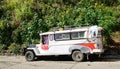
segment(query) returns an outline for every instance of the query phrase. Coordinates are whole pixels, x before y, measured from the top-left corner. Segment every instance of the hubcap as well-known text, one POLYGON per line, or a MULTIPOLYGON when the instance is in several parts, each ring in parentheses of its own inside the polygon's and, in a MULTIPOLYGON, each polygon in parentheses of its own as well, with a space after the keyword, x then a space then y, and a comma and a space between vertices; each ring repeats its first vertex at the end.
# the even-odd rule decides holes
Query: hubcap
POLYGON ((81 57, 79 54, 76 54, 76 58, 78 61, 81 57))
POLYGON ((31 54, 28 54, 27 56, 28 60, 32 58, 31 54))

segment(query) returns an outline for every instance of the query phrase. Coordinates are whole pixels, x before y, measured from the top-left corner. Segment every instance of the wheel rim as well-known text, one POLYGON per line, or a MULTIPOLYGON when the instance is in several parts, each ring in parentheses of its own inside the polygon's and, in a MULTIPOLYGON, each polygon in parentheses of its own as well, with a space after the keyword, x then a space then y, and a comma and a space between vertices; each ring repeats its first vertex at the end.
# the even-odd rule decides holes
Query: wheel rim
POLYGON ((27 56, 26 56, 28 60, 31 60, 32 59, 32 55, 29 53, 28 52, 27 56))
POLYGON ((83 54, 79 51, 75 51, 74 53, 73 51, 72 58, 73 60, 79 62, 83 60, 83 54))
POLYGON ((77 61, 78 60, 81 60, 81 56, 83 55, 78 54, 77 53, 75 57, 77 61))

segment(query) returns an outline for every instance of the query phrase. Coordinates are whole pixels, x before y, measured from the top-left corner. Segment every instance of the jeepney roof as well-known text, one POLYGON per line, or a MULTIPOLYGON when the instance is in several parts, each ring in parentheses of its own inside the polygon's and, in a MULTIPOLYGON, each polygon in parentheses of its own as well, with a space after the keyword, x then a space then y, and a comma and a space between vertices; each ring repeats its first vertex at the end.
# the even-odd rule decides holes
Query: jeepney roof
MULTIPOLYGON (((41 33, 39 34, 41 35, 45 35, 58 33, 63 33, 72 32, 85 31, 89 30, 90 27, 93 27, 91 26, 87 27, 83 27, 77 28, 72 28, 68 30, 62 30, 52 31, 41 33)), ((100 27, 97 28, 100 30, 102 30, 102 28, 100 27)))
POLYGON ((40 33, 40 35, 43 35, 54 34, 54 32, 43 32, 45 33, 40 33))

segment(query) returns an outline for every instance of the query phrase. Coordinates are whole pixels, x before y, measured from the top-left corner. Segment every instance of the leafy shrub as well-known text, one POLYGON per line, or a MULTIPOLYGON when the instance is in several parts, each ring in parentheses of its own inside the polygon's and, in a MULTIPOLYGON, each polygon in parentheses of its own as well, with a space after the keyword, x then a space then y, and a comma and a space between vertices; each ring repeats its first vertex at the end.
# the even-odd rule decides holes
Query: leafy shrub
POLYGON ((25 52, 28 45, 26 44, 22 44, 21 46, 20 53, 21 55, 25 55, 25 52))
POLYGON ((4 44, 0 44, 0 52, 6 49, 8 47, 4 44))
POLYGON ((8 47, 8 51, 11 53, 17 54, 20 53, 20 45, 16 44, 17 43, 13 43, 8 47))
POLYGON ((4 44, 0 44, 0 55, 4 54, 5 53, 6 53, 7 46, 4 44))
POLYGON ((20 44, 20 45, 25 43, 29 44, 36 43, 39 38, 39 33, 40 31, 44 32, 47 31, 51 28, 59 26, 76 26, 93 25, 97 25, 103 27, 105 30, 105 43, 107 44, 111 43, 110 41, 110 37, 111 33, 119 29, 120 19, 120 0, 0 0, 0 44, 6 44, 8 47, 12 42, 16 43, 20 44), (117 28, 116 26, 117 24, 117 28))

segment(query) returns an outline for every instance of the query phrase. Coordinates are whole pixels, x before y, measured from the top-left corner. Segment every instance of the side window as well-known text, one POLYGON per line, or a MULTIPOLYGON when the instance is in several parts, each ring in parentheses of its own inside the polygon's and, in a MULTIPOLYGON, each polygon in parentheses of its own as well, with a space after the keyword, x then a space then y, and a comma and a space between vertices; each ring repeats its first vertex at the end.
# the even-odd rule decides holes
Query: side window
POLYGON ((55 40, 69 40, 70 38, 70 33, 62 33, 58 34, 55 34, 55 40))
POLYGON ((66 33, 62 34, 62 39, 70 39, 70 34, 69 33, 66 33))
POLYGON ((74 39, 84 38, 84 33, 86 32, 83 31, 81 32, 72 32, 71 34, 71 38, 74 39))
POLYGON ((43 35, 42 38, 42 43, 45 44, 49 44, 48 35, 43 35))
POLYGON ((77 39, 78 37, 78 32, 72 32, 71 35, 72 40, 73 39, 77 39))
POLYGON ((79 32, 79 38, 84 38, 84 33, 86 32, 83 31, 81 32, 79 32))
POLYGON ((62 34, 55 34, 55 40, 61 40, 62 38, 62 34))

